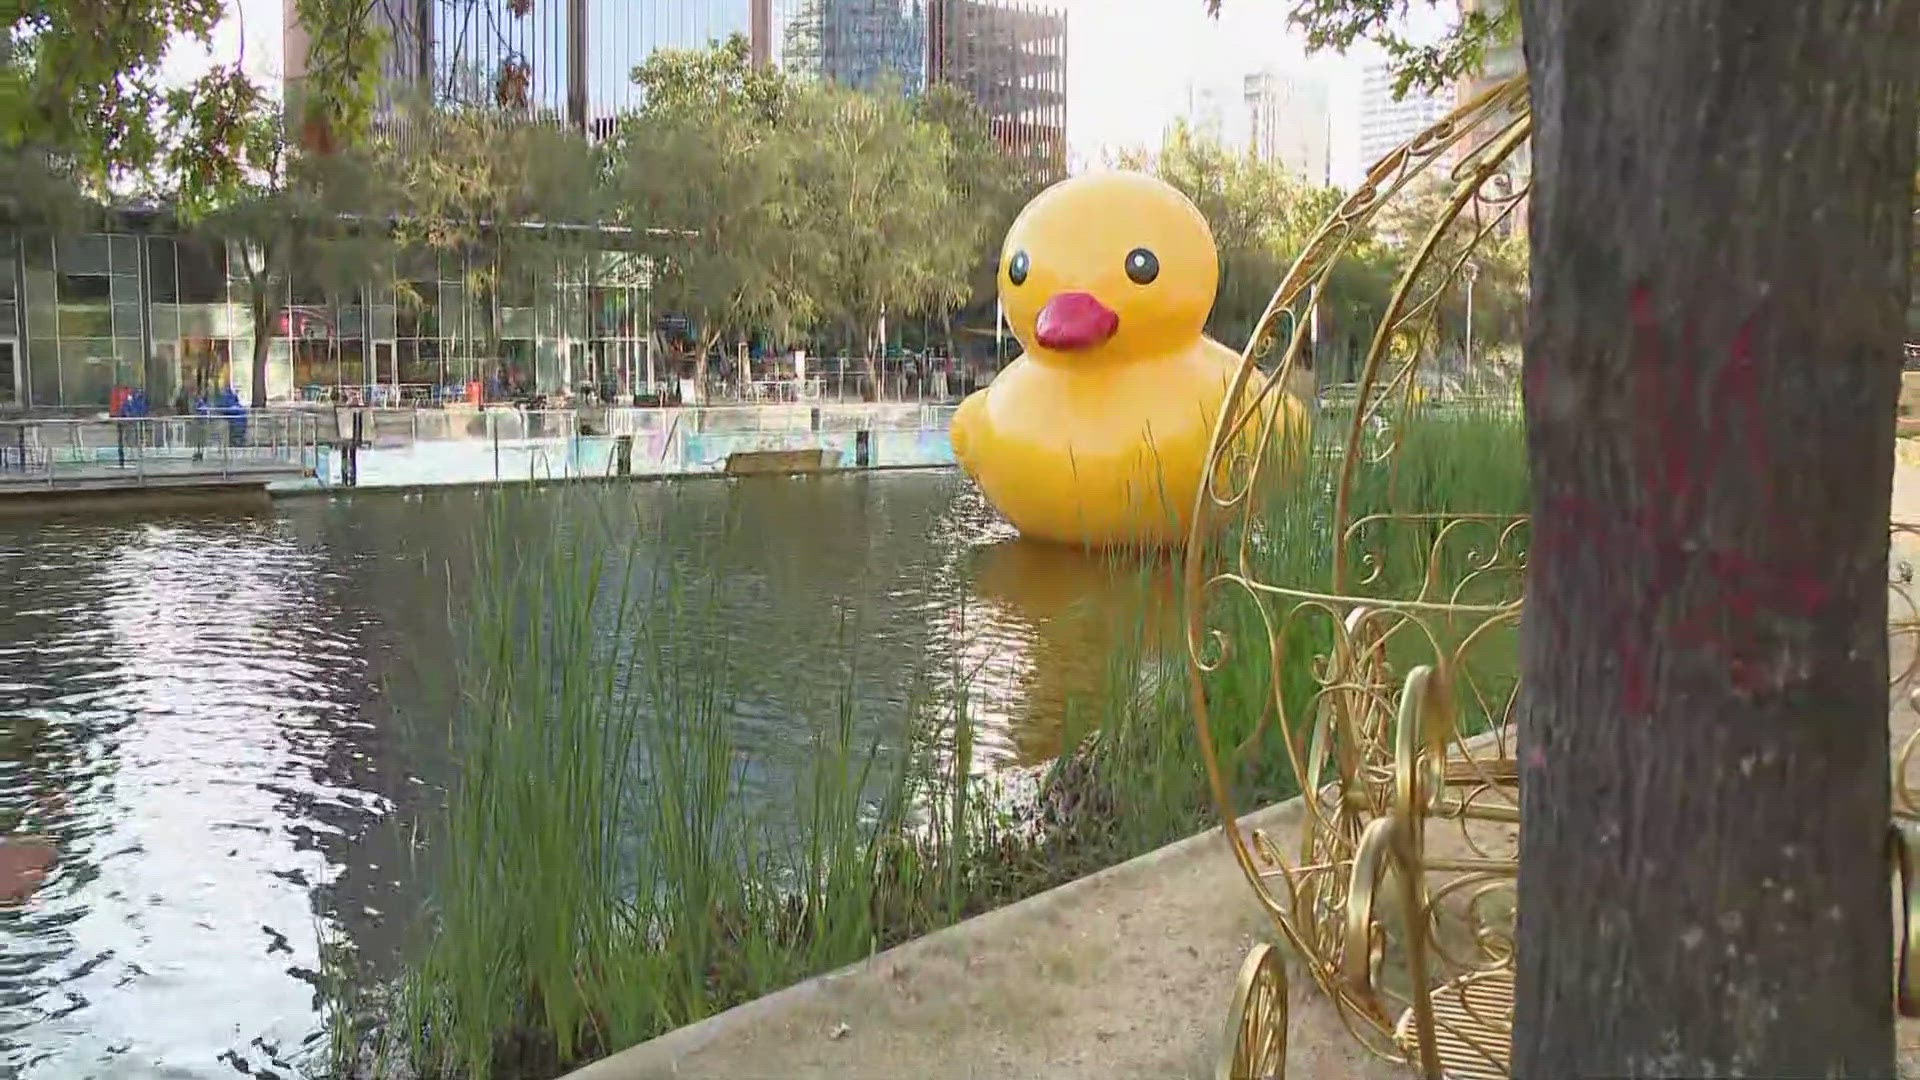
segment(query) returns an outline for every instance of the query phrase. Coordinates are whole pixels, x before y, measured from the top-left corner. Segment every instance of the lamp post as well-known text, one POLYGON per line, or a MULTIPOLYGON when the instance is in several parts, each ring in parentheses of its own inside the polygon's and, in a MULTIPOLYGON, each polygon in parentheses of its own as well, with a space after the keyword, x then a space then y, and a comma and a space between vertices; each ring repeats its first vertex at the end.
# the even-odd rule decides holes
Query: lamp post
POLYGON ((653 302, 654 270, 651 256, 646 256, 643 265, 645 277, 646 296, 645 357, 647 392, 650 396, 656 394, 655 335, 655 326, 653 314, 653 302))
POLYGON ((1479 270, 1477 263, 1470 260, 1463 267, 1466 283, 1466 316, 1465 363, 1469 373, 1471 373, 1473 362, 1473 308, 1474 288, 1479 270))

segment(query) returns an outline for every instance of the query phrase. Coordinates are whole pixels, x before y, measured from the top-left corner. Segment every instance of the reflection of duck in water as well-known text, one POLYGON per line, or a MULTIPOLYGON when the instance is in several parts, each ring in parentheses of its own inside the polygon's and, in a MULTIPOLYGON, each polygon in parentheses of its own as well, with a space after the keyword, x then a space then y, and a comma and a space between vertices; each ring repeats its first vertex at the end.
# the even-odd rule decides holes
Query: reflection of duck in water
POLYGON ((1065 728, 1098 725, 1115 678, 1113 663, 1122 650, 1164 643, 1176 625, 1172 566, 1157 559, 1142 559, 1027 540, 1014 540, 977 549, 972 566, 975 625, 968 627, 968 636, 982 641, 988 649, 1012 655, 989 657, 988 672, 1010 659, 1012 663, 975 692, 990 711, 1003 711, 1021 762, 1035 762, 1057 754, 1065 728))
POLYGON ((57 849, 49 838, 38 833, 36 818, 52 819, 62 811, 66 802, 61 795, 41 793, 30 798, 31 806, 22 813, 11 812, 6 806, 0 806, 0 908, 26 902, 43 885, 50 870, 57 860, 57 849))
POLYGON ((43 882, 54 860, 54 849, 40 838, 24 837, 0 837, 0 905, 22 902, 31 897, 43 882))

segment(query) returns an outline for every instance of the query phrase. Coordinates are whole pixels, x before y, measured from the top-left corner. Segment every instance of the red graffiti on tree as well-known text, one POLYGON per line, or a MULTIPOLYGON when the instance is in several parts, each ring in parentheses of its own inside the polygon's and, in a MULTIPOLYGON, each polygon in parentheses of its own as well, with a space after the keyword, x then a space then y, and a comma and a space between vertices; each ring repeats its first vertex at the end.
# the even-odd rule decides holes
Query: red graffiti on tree
MULTIPOLYGON (((1630 587, 1654 600, 1650 607, 1624 595, 1606 614, 1617 646, 1623 704, 1630 710, 1644 713, 1652 704, 1655 659, 1649 643, 1663 624, 1667 643, 1684 649, 1713 651, 1723 657, 1731 684, 1742 693, 1756 692, 1778 677, 1779 660, 1766 657, 1765 634, 1771 621, 1814 618, 1830 599, 1829 585, 1811 560, 1772 560, 1740 547, 1708 544, 1703 537, 1715 485, 1738 483, 1745 476, 1758 484, 1762 520, 1777 522, 1773 500, 1771 447, 1761 413, 1751 318, 1736 331, 1722 367, 1711 380, 1666 377, 1672 371, 1650 291, 1643 285, 1632 294, 1629 311, 1633 332, 1631 364, 1637 436, 1629 452, 1634 481, 1644 494, 1631 505, 1610 509, 1573 495, 1550 496, 1538 536, 1546 545, 1567 540, 1593 550, 1628 548, 1649 571, 1648 579, 1630 587)), ((1700 356, 1695 328, 1688 324, 1680 334, 1684 357, 1700 356)))

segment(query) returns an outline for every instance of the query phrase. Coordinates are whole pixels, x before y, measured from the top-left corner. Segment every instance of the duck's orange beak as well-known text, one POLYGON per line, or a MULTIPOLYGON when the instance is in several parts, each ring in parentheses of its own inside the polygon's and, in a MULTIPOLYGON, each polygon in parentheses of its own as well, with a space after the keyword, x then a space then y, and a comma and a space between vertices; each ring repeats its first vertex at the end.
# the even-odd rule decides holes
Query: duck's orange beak
POLYGON ((1091 348, 1107 341, 1116 333, 1119 325, 1119 316, 1090 294, 1083 292, 1067 292, 1054 295, 1043 307, 1036 320, 1036 337, 1041 348, 1069 351, 1091 348))

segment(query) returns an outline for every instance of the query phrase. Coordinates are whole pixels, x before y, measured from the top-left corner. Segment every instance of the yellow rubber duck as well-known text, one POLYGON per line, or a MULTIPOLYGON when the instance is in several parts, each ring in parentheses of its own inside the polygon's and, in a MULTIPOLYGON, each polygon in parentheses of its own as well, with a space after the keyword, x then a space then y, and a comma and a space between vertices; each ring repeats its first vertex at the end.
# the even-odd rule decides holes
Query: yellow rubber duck
MULTIPOLYGON (((1030 202, 1008 231, 998 273, 998 290, 1008 323, 1027 351, 957 409, 950 428, 956 458, 1001 513, 1028 537, 1095 546, 1168 546, 1184 542, 1216 419, 1241 356, 1203 334, 1220 277, 1217 250, 1204 216, 1180 192, 1157 178, 1134 172, 1089 173, 1053 185, 1030 202)), ((1298 403, 1286 396, 1291 415, 1302 416, 1298 403)))

